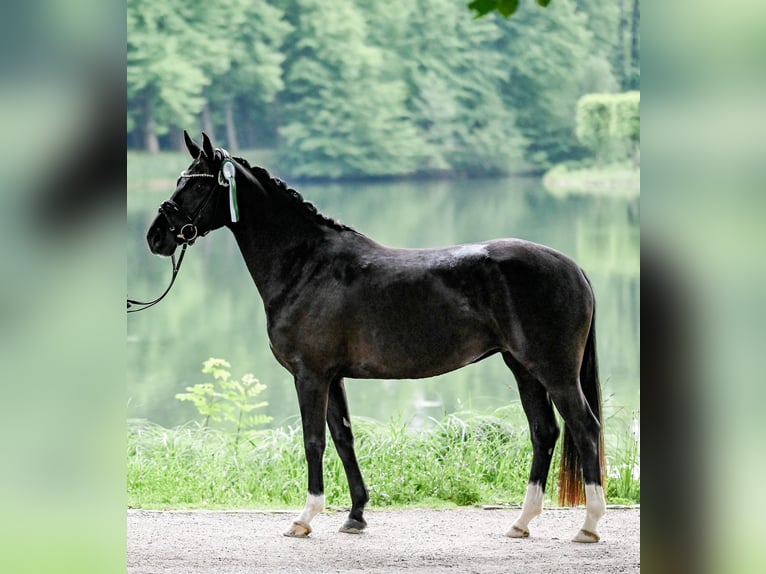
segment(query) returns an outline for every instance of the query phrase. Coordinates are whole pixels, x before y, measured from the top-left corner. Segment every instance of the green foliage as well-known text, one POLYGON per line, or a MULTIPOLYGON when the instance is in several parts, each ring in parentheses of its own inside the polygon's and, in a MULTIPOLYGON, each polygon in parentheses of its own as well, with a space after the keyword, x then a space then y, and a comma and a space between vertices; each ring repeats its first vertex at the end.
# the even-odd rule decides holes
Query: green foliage
POLYGON ((611 126, 613 137, 634 144, 640 144, 640 92, 633 91, 615 95, 613 101, 613 121, 611 126))
POLYGON ((612 95, 598 94, 589 94, 582 97, 578 102, 576 114, 576 133, 579 140, 596 154, 599 163, 603 161, 612 138, 611 126, 612 120, 612 95))
POLYGON ((611 0, 558 0, 543 11, 528 0, 476 0, 468 5, 450 0, 339 0, 331 3, 314 0, 224 0, 214 3, 200 2, 128 0, 128 145, 153 151, 181 145, 180 130, 203 128, 234 152, 240 147, 276 148, 275 167, 287 178, 334 178, 402 175, 447 172, 472 175, 501 174, 548 168, 552 163, 582 159, 587 151, 575 136, 575 103, 583 93, 612 92, 619 86, 637 85, 639 76, 638 2, 622 10, 611 0), (471 13, 484 14, 495 11, 507 18, 470 18, 471 13))
POLYGON ((220 106, 223 101, 234 99, 244 93, 254 102, 271 102, 281 87, 281 43, 289 27, 281 18, 283 13, 266 2, 253 3, 246 0, 224 0, 215 3, 172 0, 158 3, 147 0, 129 0, 127 7, 128 44, 127 49, 128 129, 140 126, 144 134, 154 137, 167 133, 171 127, 189 127, 196 123, 198 115, 206 105, 220 106))
POLYGON ((612 434, 613 439, 607 447, 607 459, 608 473, 606 497, 616 503, 640 503, 640 446, 638 428, 638 414, 634 412, 630 420, 610 421, 611 426, 616 429, 612 434))
POLYGON ((146 0, 129 0, 127 6, 128 43, 127 52, 128 123, 134 125, 139 117, 145 126, 151 125, 157 134, 165 133, 171 125, 190 124, 203 105, 202 90, 209 80, 195 56, 193 25, 187 17, 189 11, 181 8, 185 4, 177 0, 157 3, 146 0))
POLYGON ((384 54, 381 50, 366 43, 366 24, 363 16, 352 0, 344 0, 330 4, 316 0, 297 0, 297 17, 294 22, 294 31, 288 43, 291 47, 287 64, 287 83, 283 98, 283 125, 280 129, 282 143, 277 153, 277 164, 293 177, 326 178, 407 174, 415 171, 418 159, 419 139, 413 125, 408 121, 405 103, 406 89, 401 81, 386 79, 384 73, 384 54))
MULTIPOLYGON (((515 13, 519 4, 519 0, 473 0, 468 4, 468 8, 476 13, 475 17, 479 18, 491 12, 496 11, 503 16, 507 18, 515 13)), ((536 0, 537 4, 545 8, 550 4, 551 0, 536 0)))
POLYGON ((574 135, 574 106, 581 93, 581 84, 592 48, 592 36, 588 28, 587 16, 577 10, 572 0, 559 0, 544 11, 526 6, 520 7, 516 15, 507 21, 498 21, 502 34, 498 42, 500 52, 504 54, 506 74, 503 79, 502 90, 505 106, 516 111, 516 125, 527 142, 525 157, 528 163, 537 168, 546 168, 554 163, 581 157, 583 151, 574 135))
MULTIPOLYGON (((501 34, 498 24, 489 20, 477 22, 466 19, 454 6, 452 0, 418 0, 409 21, 407 35, 411 39, 397 50, 394 56, 402 62, 410 94, 409 104, 412 120, 425 141, 421 171, 435 171, 444 170, 469 174, 506 174, 518 167, 526 141, 517 128, 515 111, 505 106, 501 89, 505 65, 504 58, 495 45, 501 34)), ((375 21, 372 26, 385 26, 385 21, 375 21)))
POLYGON ((613 93, 618 91, 619 87, 618 81, 614 76, 611 66, 605 57, 598 55, 593 55, 589 57, 581 79, 581 91, 584 93, 613 93))
POLYGON ((578 101, 576 116, 576 131, 578 139, 595 153, 598 164, 610 160, 623 159, 629 154, 635 154, 640 142, 640 92, 627 92, 619 94, 587 94, 578 101))
POLYGON ((260 131, 271 123, 267 118, 270 107, 284 88, 283 70, 285 58, 284 43, 292 27, 285 19, 282 10, 266 1, 235 0, 232 17, 227 26, 228 57, 230 62, 228 70, 214 77, 206 92, 212 128, 210 135, 236 152, 243 143, 247 145, 264 145, 264 134, 254 132, 252 125, 263 126, 260 131), (237 129, 240 122, 244 125, 244 129, 237 129), (225 128, 224 133, 219 135, 219 128, 225 128), (233 112, 227 117, 227 107, 233 112), (234 118, 241 118, 239 123, 234 118))
POLYGON ((203 426, 207 426, 209 421, 233 423, 236 427, 236 434, 239 435, 240 431, 267 424, 273 418, 260 414, 249 414, 268 405, 265 401, 253 402, 251 401, 267 388, 251 374, 246 374, 239 380, 232 379, 229 369, 231 364, 222 359, 210 358, 203 363, 202 373, 212 375, 213 382, 199 383, 185 388, 187 392, 175 394, 178 400, 192 402, 204 419, 203 426))
MULTIPOLYGON (((611 68, 615 60, 618 43, 618 32, 620 12, 619 0, 575 0, 578 12, 586 15, 589 29, 593 36, 593 48, 590 55, 607 60, 611 68)), ((618 80, 618 86, 622 79, 621 76, 618 80)), ((616 74, 616 69, 611 72, 616 74)))

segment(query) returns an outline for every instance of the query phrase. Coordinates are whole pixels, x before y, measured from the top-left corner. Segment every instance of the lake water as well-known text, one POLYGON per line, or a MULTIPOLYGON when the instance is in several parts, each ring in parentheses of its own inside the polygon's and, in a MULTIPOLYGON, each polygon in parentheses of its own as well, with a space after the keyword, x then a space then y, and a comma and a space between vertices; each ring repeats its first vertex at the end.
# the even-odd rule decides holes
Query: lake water
MULTIPOLYGON (((640 405, 640 374, 639 361, 640 297, 639 226, 636 205, 624 198, 585 195, 558 197, 546 191, 538 179, 495 179, 485 180, 295 185, 298 190, 324 213, 385 244, 400 247, 432 247, 504 237, 520 237, 551 246, 573 257, 590 276, 597 298, 597 340, 600 370, 606 414, 629 415, 640 405)), ((229 360, 234 377, 250 372, 269 388, 263 393, 275 425, 295 422, 298 409, 292 378, 274 359, 269 349, 262 303, 230 233, 224 228, 201 239, 188 250, 179 278, 168 297, 150 310, 127 316, 128 416, 171 426, 197 418, 194 407, 173 398, 187 386, 206 381, 200 370, 203 361, 212 356, 229 360)), ((385 421, 395 416, 419 425, 447 413, 468 409, 485 412, 519 401, 515 380, 499 355, 454 372, 429 379, 393 381, 346 380, 352 414, 385 421)), ((128 293, 131 298, 152 299, 164 290, 170 278, 170 261, 150 255, 143 236, 160 203, 171 194, 172 181, 165 191, 130 190, 128 197, 128 293)))

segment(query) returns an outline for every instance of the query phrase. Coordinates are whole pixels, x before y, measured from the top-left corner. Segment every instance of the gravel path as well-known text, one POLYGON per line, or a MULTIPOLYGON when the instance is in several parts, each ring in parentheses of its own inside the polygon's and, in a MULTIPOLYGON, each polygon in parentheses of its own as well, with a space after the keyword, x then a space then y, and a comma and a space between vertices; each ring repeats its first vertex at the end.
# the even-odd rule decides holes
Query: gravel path
POLYGON ((415 574, 424 572, 477 573, 609 573, 640 572, 640 509, 609 509, 600 523, 601 542, 597 544, 576 544, 569 541, 579 528, 584 517, 584 509, 547 509, 530 524, 531 535, 528 539, 516 540, 504 536, 519 510, 486 510, 479 508, 459 508, 447 510, 369 510, 365 514, 369 526, 361 536, 337 533, 346 513, 322 513, 312 521, 313 533, 309 539, 293 539, 282 536, 296 513, 245 511, 128 511, 128 572, 132 574, 263 573, 387 573, 405 571, 415 574))

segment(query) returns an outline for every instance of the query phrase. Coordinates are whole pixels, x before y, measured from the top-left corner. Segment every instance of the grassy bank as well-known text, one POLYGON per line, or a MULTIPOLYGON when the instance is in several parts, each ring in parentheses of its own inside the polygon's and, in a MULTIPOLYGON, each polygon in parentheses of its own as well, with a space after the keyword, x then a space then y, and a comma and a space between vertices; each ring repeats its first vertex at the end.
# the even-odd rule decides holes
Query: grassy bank
MULTIPOLYGON (((491 416, 472 414, 450 415, 427 430, 413 430, 399 420, 386 424, 364 419, 355 419, 357 454, 369 488, 373 507, 422 505, 427 506, 518 503, 523 501, 532 455, 526 424, 519 424, 519 408, 510 407, 491 416)), ((240 434, 204 427, 196 423, 168 429, 143 421, 132 421, 128 428, 127 478, 129 506, 148 508, 299 508, 305 500, 306 469, 300 425, 240 434)), ((639 446, 630 431, 630 424, 616 424, 616 432, 607 435, 610 480, 606 489, 609 503, 640 503, 639 446)), ((325 482, 328 506, 345 506, 350 504, 344 471, 330 440, 325 457, 325 482)), ((555 504, 558 448, 546 496, 555 504)))
POLYGON ((631 197, 638 196, 640 192, 640 170, 629 163, 621 163, 595 167, 557 165, 543 176, 543 185, 550 191, 559 195, 577 193, 599 193, 631 197))

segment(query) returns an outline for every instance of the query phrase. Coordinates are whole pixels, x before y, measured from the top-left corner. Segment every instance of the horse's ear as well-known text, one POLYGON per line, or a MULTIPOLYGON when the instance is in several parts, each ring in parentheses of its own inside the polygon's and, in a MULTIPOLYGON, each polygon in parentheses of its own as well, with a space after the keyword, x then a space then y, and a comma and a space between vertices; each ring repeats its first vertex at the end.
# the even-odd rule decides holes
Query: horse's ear
POLYGON ((214 152, 213 147, 209 138, 205 132, 202 132, 203 142, 203 149, 204 153, 209 160, 214 160, 214 152))
POLYGON ((197 159, 201 151, 200 147, 197 143, 193 141, 185 129, 183 133, 186 147, 190 154, 193 159, 197 159))

